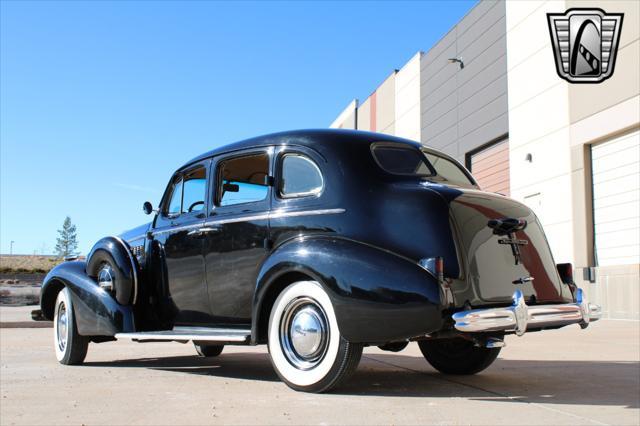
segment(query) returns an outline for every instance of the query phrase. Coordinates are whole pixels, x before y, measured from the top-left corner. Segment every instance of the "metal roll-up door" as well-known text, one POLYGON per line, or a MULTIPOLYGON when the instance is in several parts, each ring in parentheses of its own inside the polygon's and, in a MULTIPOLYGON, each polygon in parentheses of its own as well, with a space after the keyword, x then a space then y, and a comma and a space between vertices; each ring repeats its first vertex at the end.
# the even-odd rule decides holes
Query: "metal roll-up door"
POLYGON ((600 266, 640 264, 640 131, 635 131, 591 147, 595 252, 597 263, 600 266))

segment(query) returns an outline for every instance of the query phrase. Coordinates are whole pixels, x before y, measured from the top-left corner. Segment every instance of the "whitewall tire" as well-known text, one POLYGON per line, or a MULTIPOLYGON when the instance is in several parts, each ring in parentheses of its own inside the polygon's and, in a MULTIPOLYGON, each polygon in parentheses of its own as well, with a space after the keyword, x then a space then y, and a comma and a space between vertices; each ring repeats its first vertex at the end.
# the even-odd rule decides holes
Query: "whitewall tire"
POLYGON ((81 364, 85 359, 87 352, 89 340, 85 337, 78 334, 77 329, 74 312, 69 289, 65 287, 58 294, 55 305, 53 324, 53 335, 55 354, 58 361, 62 364, 68 365, 81 364))
POLYGON ((334 310, 329 297, 320 284, 314 281, 300 281, 290 285, 281 292, 273 305, 269 319, 268 336, 268 344, 271 361, 279 377, 293 389, 310 392, 324 392, 340 384, 357 368, 362 352, 362 345, 348 342, 340 334, 334 310))

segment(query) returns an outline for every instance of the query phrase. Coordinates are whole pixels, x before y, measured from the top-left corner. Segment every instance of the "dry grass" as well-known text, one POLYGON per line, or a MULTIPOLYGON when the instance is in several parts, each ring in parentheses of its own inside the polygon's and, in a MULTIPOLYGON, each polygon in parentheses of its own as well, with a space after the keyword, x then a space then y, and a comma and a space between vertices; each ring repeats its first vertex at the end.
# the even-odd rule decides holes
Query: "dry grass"
POLYGON ((63 261, 55 256, 46 256, 38 255, 34 256, 30 255, 0 255, 0 273, 45 273, 63 261))

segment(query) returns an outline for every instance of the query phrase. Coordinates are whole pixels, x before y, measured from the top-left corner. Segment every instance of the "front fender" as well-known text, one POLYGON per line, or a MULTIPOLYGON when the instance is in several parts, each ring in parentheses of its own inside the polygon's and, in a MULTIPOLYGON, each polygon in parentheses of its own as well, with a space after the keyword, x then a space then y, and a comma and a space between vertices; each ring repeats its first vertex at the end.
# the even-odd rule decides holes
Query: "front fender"
POLYGON ((53 268, 46 276, 41 289, 40 303, 43 314, 48 320, 53 320, 55 301, 58 292, 64 287, 69 288, 74 309, 76 322, 79 334, 89 336, 113 336, 117 333, 134 331, 133 313, 130 307, 121 305, 108 293, 99 287, 95 281, 85 273, 86 263, 82 261, 63 263, 53 268))
POLYGON ((324 286, 332 301, 336 314, 341 334, 350 342, 375 343, 396 341, 418 336, 438 330, 442 327, 439 286, 437 280, 414 262, 389 251, 351 240, 341 238, 320 236, 294 239, 277 248, 263 264, 257 278, 257 286, 253 302, 252 329, 255 340, 257 335, 263 301, 271 286, 278 282, 278 278, 289 273, 301 273, 312 277, 324 286))
POLYGON ((86 273, 94 278, 98 271, 100 264, 105 258, 99 254, 107 254, 115 263, 114 267, 118 270, 118 278, 115 290, 116 298, 119 303, 126 305, 130 303, 135 304, 137 300, 138 292, 138 266, 136 261, 131 253, 129 245, 120 238, 112 236, 108 236, 101 239, 94 245, 87 257, 86 273))

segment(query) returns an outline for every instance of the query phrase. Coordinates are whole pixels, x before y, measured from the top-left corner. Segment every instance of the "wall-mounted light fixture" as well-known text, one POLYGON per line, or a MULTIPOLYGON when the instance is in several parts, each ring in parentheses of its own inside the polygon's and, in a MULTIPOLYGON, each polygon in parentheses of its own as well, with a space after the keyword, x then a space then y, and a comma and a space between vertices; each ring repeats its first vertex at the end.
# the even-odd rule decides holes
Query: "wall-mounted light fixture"
POLYGON ((450 63, 457 63, 459 64, 459 68, 462 69, 464 68, 464 64, 462 60, 462 58, 457 57, 455 58, 449 58, 448 61, 450 63))
POLYGON ((531 153, 527 153, 526 158, 525 156, 525 161, 530 162, 528 163, 532 163, 532 155, 531 153))

